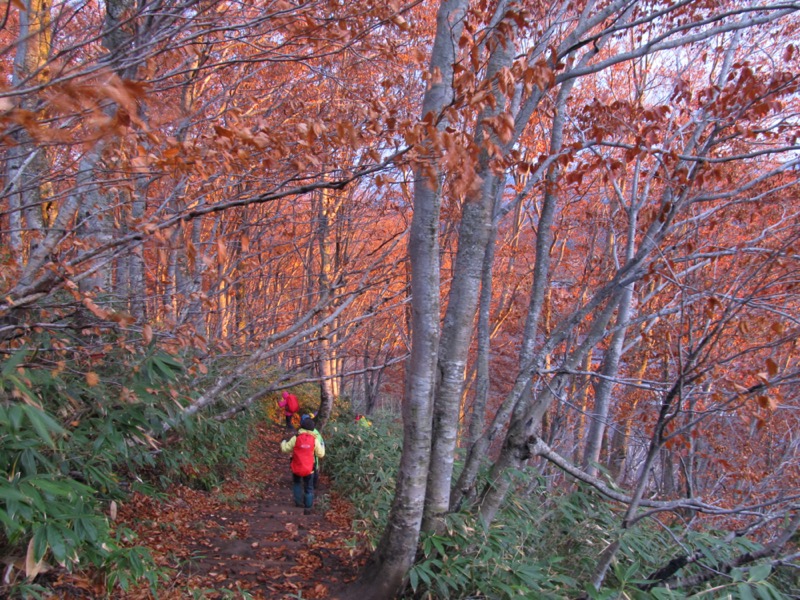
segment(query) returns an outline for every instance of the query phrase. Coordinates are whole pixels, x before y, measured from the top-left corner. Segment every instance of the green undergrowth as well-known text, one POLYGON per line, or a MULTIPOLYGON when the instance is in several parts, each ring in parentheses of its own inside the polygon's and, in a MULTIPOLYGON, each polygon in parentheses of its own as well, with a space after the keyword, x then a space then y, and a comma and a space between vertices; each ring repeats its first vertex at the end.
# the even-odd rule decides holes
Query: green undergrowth
MULTIPOLYGON (((662 515, 660 523, 644 522, 621 535, 620 548, 599 591, 590 585, 600 554, 619 533, 620 507, 609 503, 589 487, 578 486, 566 491, 548 489, 532 469, 512 473, 515 491, 488 528, 468 512, 450 513, 441 534, 423 534, 416 563, 409 573, 406 597, 417 599, 498 599, 527 598, 560 600, 572 598, 645 600, 710 599, 771 600, 789 598, 786 592, 797 588, 796 575, 776 572, 764 561, 722 572, 730 559, 759 549, 759 545, 744 538, 731 538, 724 531, 687 531, 662 515), (688 555, 701 557, 678 572, 682 579, 711 570, 722 573, 711 582, 692 586, 648 587, 648 577, 677 557, 688 555)), ((384 529, 394 492, 394 479, 401 451, 402 428, 395 416, 385 415, 374 419, 372 428, 361 427, 348 418, 330 423, 325 432, 327 453, 326 466, 336 485, 354 503, 356 518, 353 528, 373 546, 384 529)))
MULTIPOLYGON (((94 338, 95 351, 68 352, 65 339, 42 334, 27 346, 15 350, 0 365, 0 557, 6 578, 0 584, 0 597, 47 597, 51 578, 60 571, 90 570, 102 576, 107 594, 144 583, 155 591, 167 574, 156 566, 147 549, 137 546, 134 533, 113 521, 117 505, 135 490, 156 495, 175 482, 207 490, 240 468, 256 417, 254 409, 222 422, 203 412, 189 420, 180 418, 181 411, 220 371, 198 374, 189 356, 172 355, 153 344, 139 347, 119 337, 94 338)), ((252 391, 242 388, 226 401, 233 403, 252 391)), ((264 382, 251 381, 248 386, 257 386, 264 382)))
POLYGON ((354 506, 354 511, 357 516, 353 524, 355 532, 373 548, 384 528, 394 494, 395 475, 399 461, 402 444, 402 426, 395 416, 387 414, 371 418, 371 427, 365 427, 355 422, 353 415, 344 413, 336 420, 329 422, 324 432, 326 447, 325 469, 331 476, 337 489, 346 494, 354 506))

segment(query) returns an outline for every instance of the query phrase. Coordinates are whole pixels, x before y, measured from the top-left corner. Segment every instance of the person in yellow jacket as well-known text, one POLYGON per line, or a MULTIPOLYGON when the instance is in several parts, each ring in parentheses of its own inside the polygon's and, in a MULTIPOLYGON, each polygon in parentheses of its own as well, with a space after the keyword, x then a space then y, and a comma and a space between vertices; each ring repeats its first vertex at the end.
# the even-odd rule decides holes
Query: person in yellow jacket
MULTIPOLYGON (((320 463, 319 459, 315 457, 315 468, 313 478, 313 485, 316 490, 318 486, 319 477, 321 469, 320 468, 320 463)), ((317 439, 321 444, 324 450, 325 447, 324 440, 319 430, 315 428, 312 433, 317 439)), ((315 413, 306 413, 301 417, 301 421, 306 418, 315 419, 315 413)))
POLYGON ((281 441, 281 451, 287 454, 292 453, 291 467, 293 478, 293 493, 296 507, 304 507, 304 514, 310 514, 313 506, 314 498, 314 477, 316 460, 325 456, 325 448, 320 437, 314 436, 315 424, 311 417, 305 416, 301 421, 297 434, 290 439, 281 441))

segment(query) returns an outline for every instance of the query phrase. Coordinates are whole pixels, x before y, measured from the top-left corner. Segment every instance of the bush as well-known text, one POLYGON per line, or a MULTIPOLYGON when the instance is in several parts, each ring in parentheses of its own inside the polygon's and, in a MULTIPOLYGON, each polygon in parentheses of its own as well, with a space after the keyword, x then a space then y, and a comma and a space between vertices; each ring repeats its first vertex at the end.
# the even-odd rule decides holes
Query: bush
POLYGON ((353 504, 357 518, 354 523, 355 532, 365 535, 373 546, 385 527, 394 492, 396 471, 398 467, 402 445, 402 428, 397 426, 396 417, 388 415, 374 417, 371 427, 364 427, 355 423, 351 417, 329 422, 324 432, 326 447, 325 468, 333 480, 335 487, 345 493, 353 504))
MULTIPOLYGON (((3 364, 0 370, 0 478, 0 551, 3 556, 25 556, 24 563, 16 569, 32 577, 47 568, 46 561, 53 562, 70 571, 78 567, 94 566, 112 575, 109 580, 126 586, 130 578, 146 578, 155 586, 158 571, 145 550, 124 548, 113 534, 106 514, 112 501, 123 496, 117 470, 132 470, 153 460, 146 429, 165 414, 145 400, 135 403, 120 403, 106 400, 107 389, 92 377, 80 377, 66 369, 51 371, 24 364, 30 352, 21 349, 3 364)), ((35 592, 38 587, 22 581, 22 575, 10 567, 2 591, 9 595, 35 592)))
MULTIPOLYGON (((758 545, 741 537, 731 541, 725 532, 682 532, 645 523, 623 533, 618 553, 602 589, 594 590, 589 584, 600 554, 616 535, 622 515, 591 488, 580 486, 567 494, 542 489, 539 495, 512 494, 501 512, 489 528, 485 528, 469 513, 450 514, 446 520, 446 531, 441 535, 423 535, 420 557, 408 576, 412 597, 451 599, 482 598, 513 598, 562 599, 569 598, 657 600, 689 597, 746 599, 755 598, 774 599, 787 598, 778 589, 777 578, 771 577, 768 563, 733 570, 725 583, 703 584, 696 589, 671 591, 663 587, 645 591, 646 578, 677 555, 701 551, 703 559, 680 573, 685 576, 717 568, 734 556, 759 549, 758 545)), ((528 478, 536 476, 530 471, 516 474, 528 478)))
POLYGON ((189 398, 201 390, 192 386, 182 360, 152 345, 141 353, 118 340, 108 341, 95 356, 59 351, 63 343, 42 334, 35 349, 19 349, 0 366, 0 555, 10 565, 0 595, 8 597, 34 595, 44 588, 24 580, 53 563, 68 571, 93 568, 103 573, 110 593, 115 586, 124 589, 142 580, 155 589, 161 574, 146 549, 134 547, 131 532, 112 527, 108 517, 112 504, 135 488, 150 493, 177 480, 207 489, 238 468, 246 452, 254 411, 243 412, 238 418, 220 422, 203 415, 176 423, 167 436, 161 434, 164 422, 174 421, 189 398))

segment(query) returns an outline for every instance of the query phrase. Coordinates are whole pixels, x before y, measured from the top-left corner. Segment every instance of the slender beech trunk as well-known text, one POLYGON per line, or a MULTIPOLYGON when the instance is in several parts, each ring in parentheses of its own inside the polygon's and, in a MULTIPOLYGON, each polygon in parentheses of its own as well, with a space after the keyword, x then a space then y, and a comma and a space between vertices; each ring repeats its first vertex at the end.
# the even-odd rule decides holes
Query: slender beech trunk
MULTIPOLYGON (((415 167, 414 208, 408 247, 411 275, 411 352, 408 360, 405 395, 403 403, 404 434, 402 455, 396 482, 395 496, 383 537, 357 582, 348 589, 347 597, 360 600, 384 600, 394 597, 401 588, 416 553, 423 513, 431 447, 433 395, 435 383, 439 336, 439 313, 440 281, 438 232, 439 228, 440 200, 438 181, 432 181, 424 164, 415 167)), ((437 25, 429 69, 431 80, 423 98, 422 117, 440 125, 440 115, 453 99, 452 84, 456 50, 464 24, 469 0, 444 0, 437 11, 437 25)))
MULTIPOLYGON (((600 453, 610 409, 614 380, 617 375, 626 337, 627 327, 632 312, 631 306, 634 290, 634 283, 629 283, 619 300, 615 329, 610 343, 605 353, 600 378, 594 386, 595 391, 594 406, 590 416, 590 425, 583 462, 584 469, 590 476, 597 476, 597 465, 600 461, 600 453)), ((628 221, 625 257, 626 262, 632 260, 635 253, 635 241, 638 224, 638 209, 640 202, 638 198, 638 164, 633 177, 632 197, 627 211, 628 221)))
MULTIPOLYGON (((632 499, 621 522, 620 531, 599 557, 592 582, 595 589, 599 589, 619 548, 622 534, 629 528, 635 516, 649 479, 651 469, 663 445, 664 430, 667 424, 669 415, 682 390, 682 378, 702 350, 704 343, 702 340, 690 353, 681 366, 682 371, 662 401, 659 417, 654 427, 647 455, 632 499)), ((667 189, 662 200, 670 203, 670 214, 666 216, 660 232, 657 234, 652 230, 657 227, 655 222, 641 244, 652 248, 663 238, 676 211, 684 202, 698 171, 695 167, 687 168, 686 182, 680 194, 672 195, 667 189)), ((701 136, 710 123, 710 116, 702 111, 698 115, 692 134, 687 141, 683 154, 688 156, 696 152, 698 156, 705 156, 715 142, 716 131, 711 133, 700 146, 701 136)), ((718 76, 717 95, 723 87, 732 64, 735 50, 741 33, 737 31, 733 35, 718 76)), ((679 349, 678 356, 682 355, 679 349)))
MULTIPOLYGON (((456 507, 461 505, 465 497, 473 497, 479 467, 493 441, 507 425, 521 399, 530 395, 530 374, 536 367, 535 344, 550 272, 550 253, 553 238, 551 228, 554 222, 557 205, 556 184, 560 171, 556 165, 551 165, 547 171, 543 204, 537 228, 534 273, 528 311, 522 337, 519 362, 520 370, 514 385, 497 411, 488 429, 468 450, 464 468, 453 491, 452 505, 456 507)), ((566 102, 575 83, 575 79, 569 79, 562 84, 556 97, 549 146, 550 155, 557 155, 562 149, 565 120, 566 102)), ((571 47, 583 33, 612 13, 621 3, 613 3, 600 11, 593 10, 594 3, 590 2, 585 8, 574 30, 560 45, 562 52, 571 47)), ((544 96, 544 90, 535 89, 521 105, 515 120, 515 141, 525 127, 544 96)), ((578 63, 578 66, 587 63, 602 44, 602 39, 595 43, 595 51, 586 53, 578 63)), ((540 53, 546 46, 552 31, 543 34, 539 46, 540 53)))
MULTIPOLYGON (((318 293, 320 297, 328 292, 331 285, 331 280, 334 269, 332 262, 336 257, 335 251, 330 248, 331 220, 335 218, 341 205, 340 200, 332 196, 330 191, 322 190, 319 194, 317 209, 317 215, 316 240, 319 254, 318 293)), ((332 339, 336 327, 330 326, 325 329, 317 345, 317 371, 320 378, 320 405, 318 411, 319 428, 324 425, 332 411, 333 405, 338 394, 338 379, 336 369, 337 362, 332 349, 332 339)))
MULTIPOLYGON (((629 451, 628 444, 633 421, 636 413, 638 402, 638 397, 632 403, 622 424, 618 426, 615 430, 609 453, 609 458, 607 466, 614 480, 621 485, 625 483, 625 474, 627 466, 627 459, 629 451)), ((644 378, 648 363, 647 355, 644 355, 638 368, 636 379, 639 384, 644 378)))
MULTIPOLYGON (((470 451, 458 488, 461 493, 474 487, 477 473, 477 463, 486 454, 489 444, 512 418, 500 456, 493 466, 489 484, 480 497, 480 514, 485 523, 491 522, 508 490, 509 479, 503 474, 507 468, 521 468, 530 456, 528 445, 534 433, 539 430, 542 418, 553 398, 552 389, 561 387, 561 381, 554 381, 552 388, 544 392, 534 401, 529 398, 530 378, 539 368, 542 361, 577 323, 576 319, 592 305, 596 307, 603 305, 614 292, 607 286, 587 305, 560 324, 556 331, 538 351, 534 351, 550 269, 552 237, 551 229, 557 202, 556 192, 559 169, 551 165, 546 180, 542 213, 537 229, 536 252, 530 307, 524 331, 519 363, 520 370, 514 386, 504 401, 488 431, 470 451)), ((613 2, 597 10, 594 2, 589 2, 584 9, 574 29, 559 46, 560 51, 566 52, 582 35, 626 4, 613 2)), ((562 149, 567 100, 576 79, 567 79, 561 86, 555 102, 550 145, 550 155, 557 154, 562 149)), ((594 41, 593 49, 583 54, 576 63, 568 55, 563 61, 578 69, 590 60, 608 40, 608 33, 594 41)), ((537 103, 528 102, 521 110, 517 120, 529 118, 537 103)), ((605 327, 604 321, 609 312, 607 306, 592 326, 601 339, 603 335, 596 330, 598 326, 605 327)), ((585 341, 569 360, 581 359, 588 350, 585 341)))
MULTIPOLYGON (((505 178, 496 174, 488 152, 484 147, 479 158, 478 175, 482 184, 475 198, 467 197, 464 202, 458 233, 458 247, 444 320, 439 351, 433 422, 434 434, 423 524, 423 530, 437 530, 443 526, 443 519, 450 506, 450 495, 459 420, 458 416, 463 394, 467 358, 473 331, 488 245, 492 238, 493 220, 498 193, 505 178)), ((514 45, 510 39, 498 40, 489 61, 487 80, 491 81, 500 70, 511 66, 514 56, 514 45)), ((506 99, 496 82, 494 88, 496 103, 494 108, 483 113, 479 123, 505 111, 506 99)), ((494 135, 490 135, 483 127, 479 127, 476 135, 478 146, 488 141, 495 145, 503 143, 494 135)), ((501 2, 497 11, 499 16, 503 16, 506 2, 501 2)))
MULTIPOLYGON (((38 148, 25 126, 21 126, 10 135, 14 142, 7 151, 6 187, 8 191, 9 239, 9 249, 20 267, 24 266, 35 249, 43 232, 42 210, 47 199, 47 187, 48 161, 43 148, 38 148)), ((49 59, 52 35, 50 13, 52 4, 51 0, 26 0, 24 8, 18 11, 19 19, 19 33, 15 56, 11 84, 16 88, 34 85, 42 80, 42 70, 49 59)), ((31 94, 20 100, 19 109, 37 111, 38 97, 31 94)), ((27 278, 32 279, 33 274, 29 273, 27 278)))
POLYGON ((497 229, 493 227, 483 263, 482 278, 478 316, 478 328, 477 333, 478 345, 476 361, 476 391, 469 417, 469 425, 467 437, 467 446, 474 444, 484 431, 490 386, 490 378, 489 373, 490 367, 491 315, 491 305, 493 285, 493 270, 497 229))
MULTIPOLYGON (((79 192, 83 199, 78 212, 79 234, 83 241, 93 248, 109 244, 115 237, 115 195, 106 189, 101 183, 104 177, 101 171, 103 167, 102 152, 107 146, 98 145, 89 152, 97 154, 89 161, 94 165, 95 171, 94 183, 87 189, 79 192)), ((106 11, 103 35, 103 44, 109 52, 105 60, 114 73, 123 78, 135 77, 136 67, 131 65, 125 65, 125 58, 129 55, 136 36, 136 27, 134 22, 126 20, 135 4, 134 0, 108 0, 105 4, 106 11)), ((101 254, 91 262, 89 269, 90 273, 80 281, 81 290, 96 291, 108 294, 113 290, 113 261, 101 254)), ((118 106, 112 104, 104 107, 105 112, 110 115, 119 110, 118 106)), ((111 300, 105 297, 106 303, 111 300)))
MULTIPOLYGON (((130 259, 128 267, 130 286, 129 304, 131 315, 141 323, 145 320, 147 313, 145 297, 146 286, 143 246, 140 242, 130 253, 130 259)), ((144 184, 143 180, 138 180, 131 204, 131 220, 135 223, 141 222, 144 218, 146 206, 144 184)))
MULTIPOLYGON (((526 365, 532 360, 534 353, 534 344, 540 316, 544 302, 547 283, 549 276, 550 253, 552 242, 552 225, 554 220, 557 202, 557 197, 552 193, 554 182, 558 174, 557 167, 551 167, 547 176, 546 191, 537 229, 535 266, 532 287, 520 354, 520 365, 526 365)), ((527 392, 530 381, 528 376, 520 376, 494 417, 487 431, 469 448, 464 467, 454 490, 453 507, 460 506, 465 498, 474 496, 478 471, 482 461, 487 455, 489 447, 495 438, 506 425, 518 400, 527 392)), ((561 149, 565 119, 563 112, 570 85, 561 87, 556 105, 556 115, 553 126, 550 144, 551 152, 556 153, 561 149)))

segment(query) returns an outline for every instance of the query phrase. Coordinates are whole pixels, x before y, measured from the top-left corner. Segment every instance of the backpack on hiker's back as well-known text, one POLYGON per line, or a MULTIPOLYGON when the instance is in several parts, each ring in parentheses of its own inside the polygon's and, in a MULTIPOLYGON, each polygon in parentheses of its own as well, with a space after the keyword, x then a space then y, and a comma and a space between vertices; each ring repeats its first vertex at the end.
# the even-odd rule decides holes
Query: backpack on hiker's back
POLYGON ((310 475, 314 471, 315 459, 315 449, 316 439, 314 435, 306 431, 302 431, 297 435, 293 451, 291 462, 291 469, 294 474, 303 477, 310 475))

